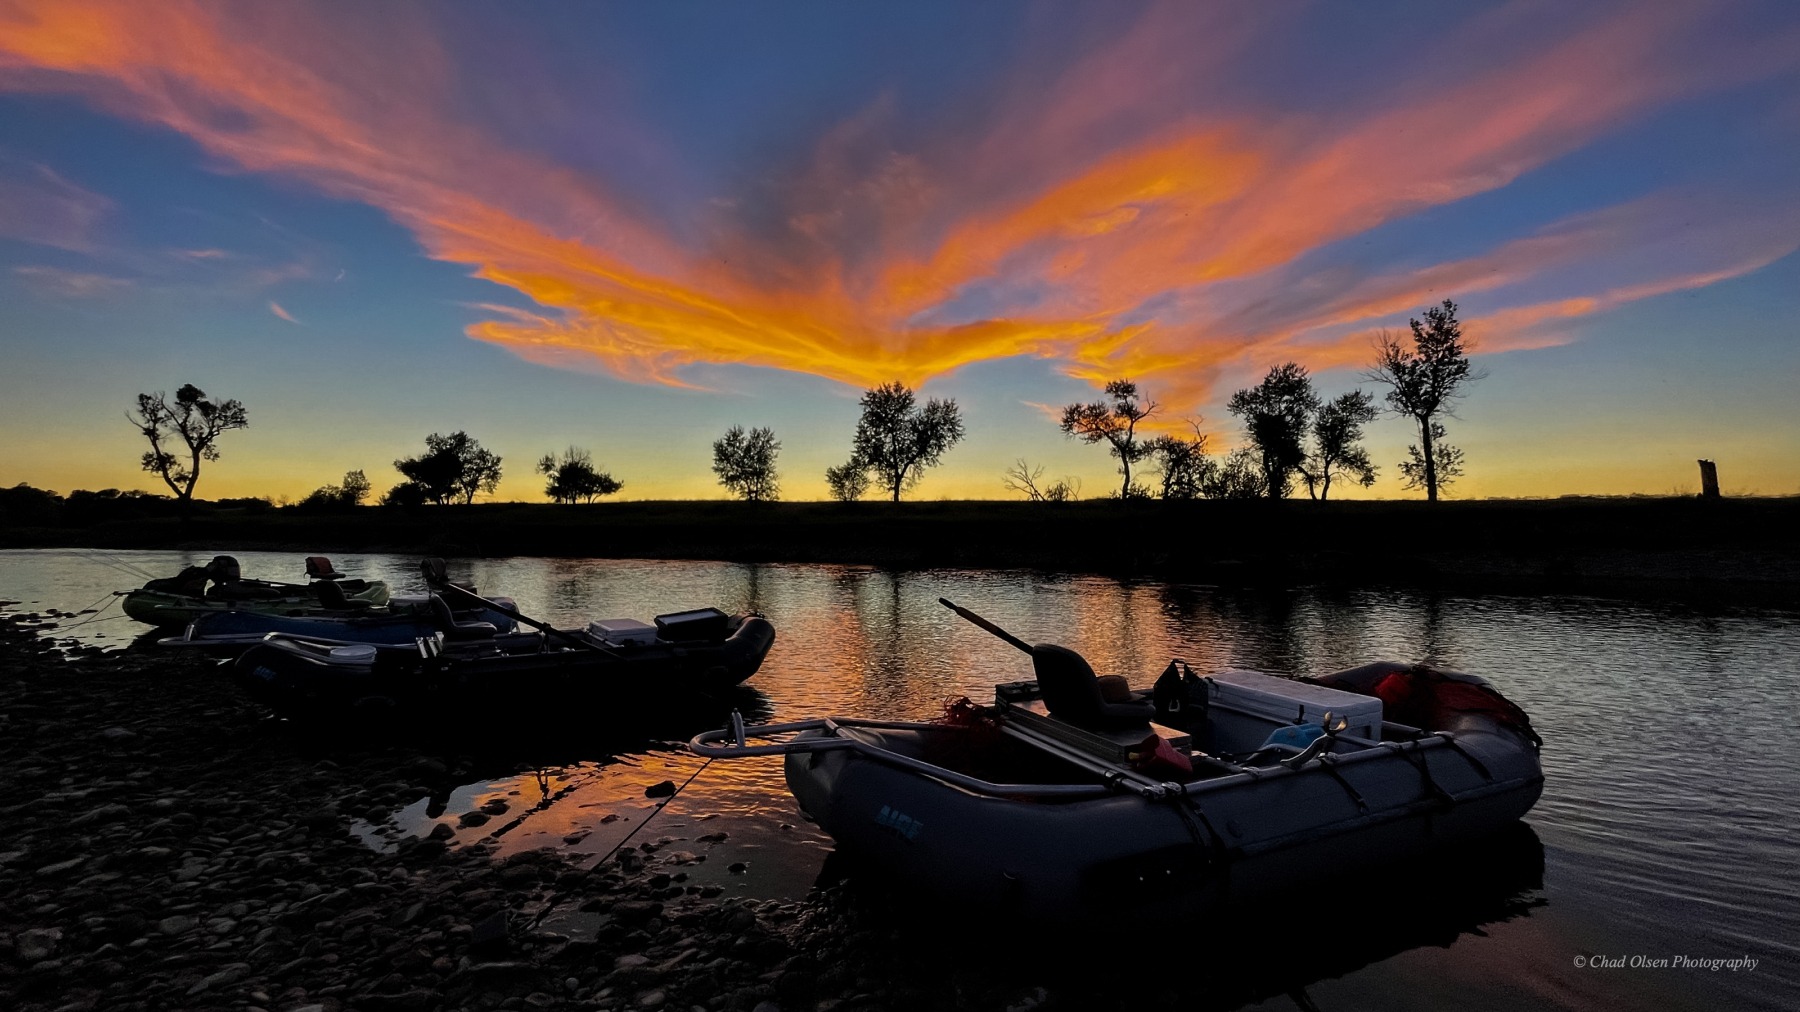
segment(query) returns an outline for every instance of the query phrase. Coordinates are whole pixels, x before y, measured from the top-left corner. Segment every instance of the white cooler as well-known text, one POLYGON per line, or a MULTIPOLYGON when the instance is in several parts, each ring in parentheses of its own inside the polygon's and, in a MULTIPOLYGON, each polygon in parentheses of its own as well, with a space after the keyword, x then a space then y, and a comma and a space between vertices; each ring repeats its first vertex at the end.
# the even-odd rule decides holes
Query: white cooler
MULTIPOLYGON (((1320 722, 1328 712, 1347 721, 1346 735, 1380 741, 1383 718, 1382 702, 1377 698, 1312 684, 1288 678, 1251 671, 1228 671, 1205 677, 1209 704, 1220 703, 1264 717, 1283 725, 1320 722)), ((1254 742, 1225 744, 1214 742, 1214 748, 1223 751, 1242 751, 1256 748, 1262 743, 1260 738, 1254 742)))

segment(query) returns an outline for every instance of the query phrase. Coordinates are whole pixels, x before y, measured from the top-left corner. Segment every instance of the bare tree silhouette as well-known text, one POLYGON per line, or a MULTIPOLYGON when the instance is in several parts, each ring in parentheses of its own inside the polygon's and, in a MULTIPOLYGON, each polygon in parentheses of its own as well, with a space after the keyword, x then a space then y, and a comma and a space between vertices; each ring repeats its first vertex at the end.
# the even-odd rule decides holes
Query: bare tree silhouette
POLYGON ((1473 371, 1468 356, 1473 346, 1463 339, 1455 303, 1447 299, 1441 305, 1424 310, 1424 322, 1411 318, 1412 348, 1408 348, 1386 330, 1377 337, 1375 365, 1367 375, 1372 380, 1390 387, 1385 399, 1392 413, 1410 418, 1418 427, 1420 442, 1408 448, 1410 460, 1400 466, 1411 487, 1424 487, 1429 501, 1437 501, 1440 487, 1462 474, 1462 451, 1441 443, 1447 432, 1439 419, 1444 416, 1454 417, 1454 404, 1465 394, 1464 387, 1486 375, 1473 371))
POLYGON ((1112 455, 1120 460, 1123 479, 1120 492, 1121 499, 1148 494, 1145 490, 1132 484, 1131 465, 1148 456, 1151 448, 1136 439, 1136 425, 1152 415, 1159 406, 1128 379, 1117 379, 1107 383, 1103 392, 1110 399, 1066 406, 1059 426, 1065 434, 1091 444, 1106 441, 1112 455))
POLYGON ((172 404, 163 392, 137 395, 136 418, 128 417, 150 443, 150 450, 141 457, 142 468, 161 477, 183 506, 190 505, 203 461, 216 461, 221 457, 216 442, 224 432, 248 427, 247 412, 238 400, 210 401, 200 389, 190 383, 179 388, 172 404), (173 448, 177 440, 185 450, 185 459, 173 448))

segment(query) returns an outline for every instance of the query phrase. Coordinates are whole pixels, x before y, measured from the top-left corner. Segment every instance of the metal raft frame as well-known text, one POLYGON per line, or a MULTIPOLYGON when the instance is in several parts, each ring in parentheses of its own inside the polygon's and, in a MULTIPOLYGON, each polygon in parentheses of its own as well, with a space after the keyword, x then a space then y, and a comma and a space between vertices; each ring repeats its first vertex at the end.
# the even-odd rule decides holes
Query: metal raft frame
POLYGON ((1000 719, 1001 732, 1100 778, 1099 784, 997 784, 887 749, 855 734, 857 729, 884 730, 941 731, 952 729, 945 724, 849 718, 823 718, 749 726, 734 712, 731 727, 698 735, 689 742, 690 750, 708 758, 737 758, 848 750, 872 760, 915 772, 979 795, 1016 798, 1084 798, 1124 792, 1155 800, 1190 797, 1262 780, 1299 775, 1317 766, 1336 772, 1336 768, 1400 755, 1423 770, 1425 750, 1448 748, 1470 761, 1485 780, 1493 780, 1485 768, 1466 754, 1446 732, 1421 733, 1416 729, 1386 721, 1386 729, 1421 735, 1408 741, 1367 742, 1365 747, 1347 754, 1321 753, 1299 764, 1251 768, 1213 757, 1203 757, 1203 761, 1227 773, 1184 784, 1156 780, 1124 765, 1086 754, 1064 741, 1000 719), (751 739, 765 739, 810 731, 824 732, 823 736, 750 744, 751 739))

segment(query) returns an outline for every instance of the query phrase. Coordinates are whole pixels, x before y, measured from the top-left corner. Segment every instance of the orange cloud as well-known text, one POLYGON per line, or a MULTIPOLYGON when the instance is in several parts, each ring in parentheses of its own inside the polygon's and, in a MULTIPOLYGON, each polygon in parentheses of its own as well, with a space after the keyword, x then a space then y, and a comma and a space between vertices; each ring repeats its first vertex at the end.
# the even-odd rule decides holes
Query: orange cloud
MULTIPOLYGON (((493 306, 467 333, 549 366, 597 368, 636 381, 685 386, 686 366, 724 362, 808 372, 862 386, 895 379, 914 385, 973 362, 1025 354, 1055 359, 1078 378, 1153 377, 1170 406, 1201 404, 1220 373, 1277 353, 1321 367, 1342 359, 1345 329, 1431 301, 1420 296, 1497 290, 1599 250, 1576 234, 1544 233, 1482 256, 1371 279, 1304 274, 1306 256, 1388 221, 1496 188, 1669 100, 1793 66, 1800 49, 1771 38, 1714 60, 1676 58, 1706 8, 1671 4, 1601 10, 1565 38, 1443 81, 1429 63, 1386 95, 1338 119, 1159 97, 1203 95, 1228 58, 1266 27, 1267 15, 1161 5, 1048 80, 1020 78, 980 124, 986 132, 897 150, 888 139, 894 103, 881 99, 819 140, 810 159, 767 190, 718 197, 701 216, 703 249, 605 180, 509 144, 452 105, 463 68, 425 9, 382 7, 324 13, 295 5, 127 4, 0 0, 0 88, 80 95, 104 109, 185 134, 227 169, 275 173, 381 208, 416 235, 428 253, 528 296, 534 309, 493 306)), ((1615 306, 1630 285, 1565 302, 1615 306)), ((1496 335, 1530 328, 1500 315, 1486 329, 1496 335)))
POLYGON ((299 325, 301 322, 294 317, 278 303, 272 300, 268 302, 268 307, 272 314, 285 321, 294 324, 299 325))

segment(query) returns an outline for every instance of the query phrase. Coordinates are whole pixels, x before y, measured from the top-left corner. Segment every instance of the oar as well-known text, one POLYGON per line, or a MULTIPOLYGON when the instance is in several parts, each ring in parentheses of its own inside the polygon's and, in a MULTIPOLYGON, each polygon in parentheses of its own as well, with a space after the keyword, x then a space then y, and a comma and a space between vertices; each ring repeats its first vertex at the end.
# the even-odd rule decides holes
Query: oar
POLYGON ((441 594, 447 590, 454 591, 495 612, 540 630, 545 634, 614 658, 622 657, 616 651, 574 634, 553 628, 549 624, 528 617, 515 610, 480 596, 471 591, 453 584, 446 584, 435 592, 441 594))
POLYGON ((1031 645, 970 610, 960 607, 947 599, 940 597, 938 602, 965 619, 1030 655, 1035 656, 1035 649, 1031 645))

